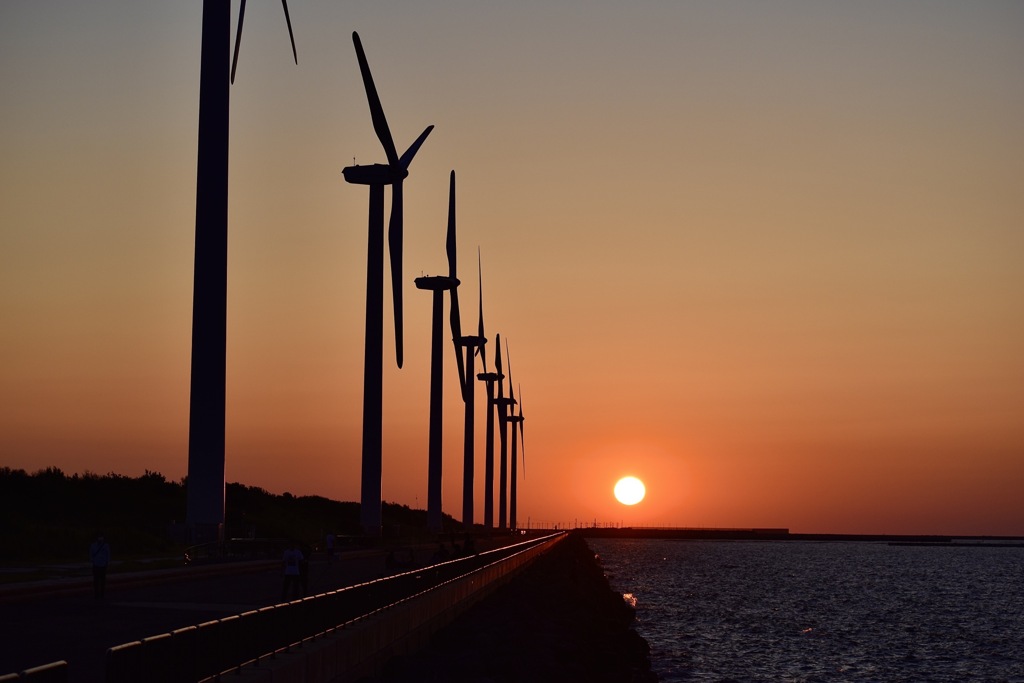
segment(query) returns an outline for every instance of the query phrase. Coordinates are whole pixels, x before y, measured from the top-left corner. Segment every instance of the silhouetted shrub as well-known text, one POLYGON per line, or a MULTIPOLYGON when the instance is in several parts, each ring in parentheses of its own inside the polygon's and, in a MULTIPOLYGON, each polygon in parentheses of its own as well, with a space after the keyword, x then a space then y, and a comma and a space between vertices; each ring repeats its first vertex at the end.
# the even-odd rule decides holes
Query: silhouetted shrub
MULTIPOLYGON (((170 482, 160 473, 147 471, 137 479, 113 473, 99 475, 89 472, 69 476, 54 466, 30 474, 3 466, 0 470, 0 562, 25 561, 85 561, 89 543, 99 531, 106 535, 117 557, 179 554, 183 548, 171 541, 171 529, 185 520, 187 481, 170 482)), ((226 487, 225 537, 291 538, 315 546, 329 533, 356 536, 360 534, 359 503, 340 502, 317 496, 276 495, 258 487, 229 482, 226 487)), ((409 537, 425 533, 426 513, 403 505, 384 503, 382 512, 385 535, 409 537)), ((445 529, 454 529, 454 519, 444 515, 445 529)))

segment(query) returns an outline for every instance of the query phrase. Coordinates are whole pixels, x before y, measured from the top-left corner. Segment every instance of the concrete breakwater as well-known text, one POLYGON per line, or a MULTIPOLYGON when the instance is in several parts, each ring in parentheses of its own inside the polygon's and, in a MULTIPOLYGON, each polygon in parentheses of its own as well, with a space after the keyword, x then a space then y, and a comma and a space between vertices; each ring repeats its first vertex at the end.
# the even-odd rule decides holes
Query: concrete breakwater
POLYGON ((429 642, 416 653, 391 658, 377 678, 365 679, 366 683, 417 683, 434 681, 510 683, 514 681, 568 681, 610 683, 646 683, 658 680, 650 670, 649 647, 632 629, 634 610, 610 587, 600 565, 582 537, 574 533, 540 557, 518 575, 430 638, 429 642))

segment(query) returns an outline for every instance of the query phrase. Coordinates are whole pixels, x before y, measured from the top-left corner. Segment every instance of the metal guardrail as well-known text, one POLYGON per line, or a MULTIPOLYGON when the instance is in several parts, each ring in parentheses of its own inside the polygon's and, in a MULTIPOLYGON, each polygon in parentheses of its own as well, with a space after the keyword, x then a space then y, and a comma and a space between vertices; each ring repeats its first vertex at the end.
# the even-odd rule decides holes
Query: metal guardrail
POLYGON ((0 683, 68 683, 68 663, 62 660, 24 670, 19 673, 12 673, 0 676, 0 683))
POLYGON ((290 544, 289 539, 277 538, 231 538, 223 541, 216 541, 190 546, 183 552, 183 562, 185 566, 231 561, 271 559, 280 559, 282 553, 290 544))
POLYGON ((428 642, 431 635, 452 621, 460 614, 509 580, 520 570, 565 537, 565 533, 553 534, 504 560, 495 562, 463 575, 381 610, 338 634, 318 649, 312 648, 299 655, 304 661, 300 664, 293 664, 290 671, 274 670, 275 674, 295 673, 304 670, 307 683, 347 683, 380 674, 389 657, 412 652, 428 642))
POLYGON ((141 680, 157 683, 191 682, 214 678, 245 666, 260 666, 275 657, 421 596, 431 593, 444 604, 431 604, 419 618, 420 623, 450 608, 468 595, 514 571, 534 557, 541 547, 554 542, 559 535, 552 535, 376 580, 187 627, 109 648, 106 655, 106 683, 130 683, 141 680))

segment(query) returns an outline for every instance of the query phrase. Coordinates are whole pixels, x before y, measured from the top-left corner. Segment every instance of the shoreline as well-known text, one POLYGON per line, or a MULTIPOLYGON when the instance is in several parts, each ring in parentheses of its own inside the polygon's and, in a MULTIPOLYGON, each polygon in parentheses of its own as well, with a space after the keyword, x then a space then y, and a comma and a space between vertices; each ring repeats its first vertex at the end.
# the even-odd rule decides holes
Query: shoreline
POLYGON ((650 539, 772 541, 866 542, 883 542, 893 544, 928 544, 958 546, 970 545, 977 546, 1024 543, 1024 537, 996 535, 938 535, 916 534, 853 534, 792 532, 785 528, 721 528, 647 527, 580 527, 575 530, 585 538, 599 538, 622 539, 629 538, 650 539))

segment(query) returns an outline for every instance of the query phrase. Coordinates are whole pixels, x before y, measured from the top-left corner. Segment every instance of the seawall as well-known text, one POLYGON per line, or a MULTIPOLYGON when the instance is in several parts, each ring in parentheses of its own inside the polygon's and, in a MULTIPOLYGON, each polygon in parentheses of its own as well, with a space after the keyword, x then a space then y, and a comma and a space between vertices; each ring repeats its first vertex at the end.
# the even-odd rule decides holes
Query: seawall
POLYGON ((610 586, 595 556, 580 534, 574 533, 524 569, 522 573, 430 638, 429 642, 416 653, 392 658, 378 677, 364 680, 368 683, 416 683, 433 681, 510 683, 514 681, 569 681, 605 683, 646 683, 658 680, 650 670, 649 645, 631 629, 635 612, 610 586))

